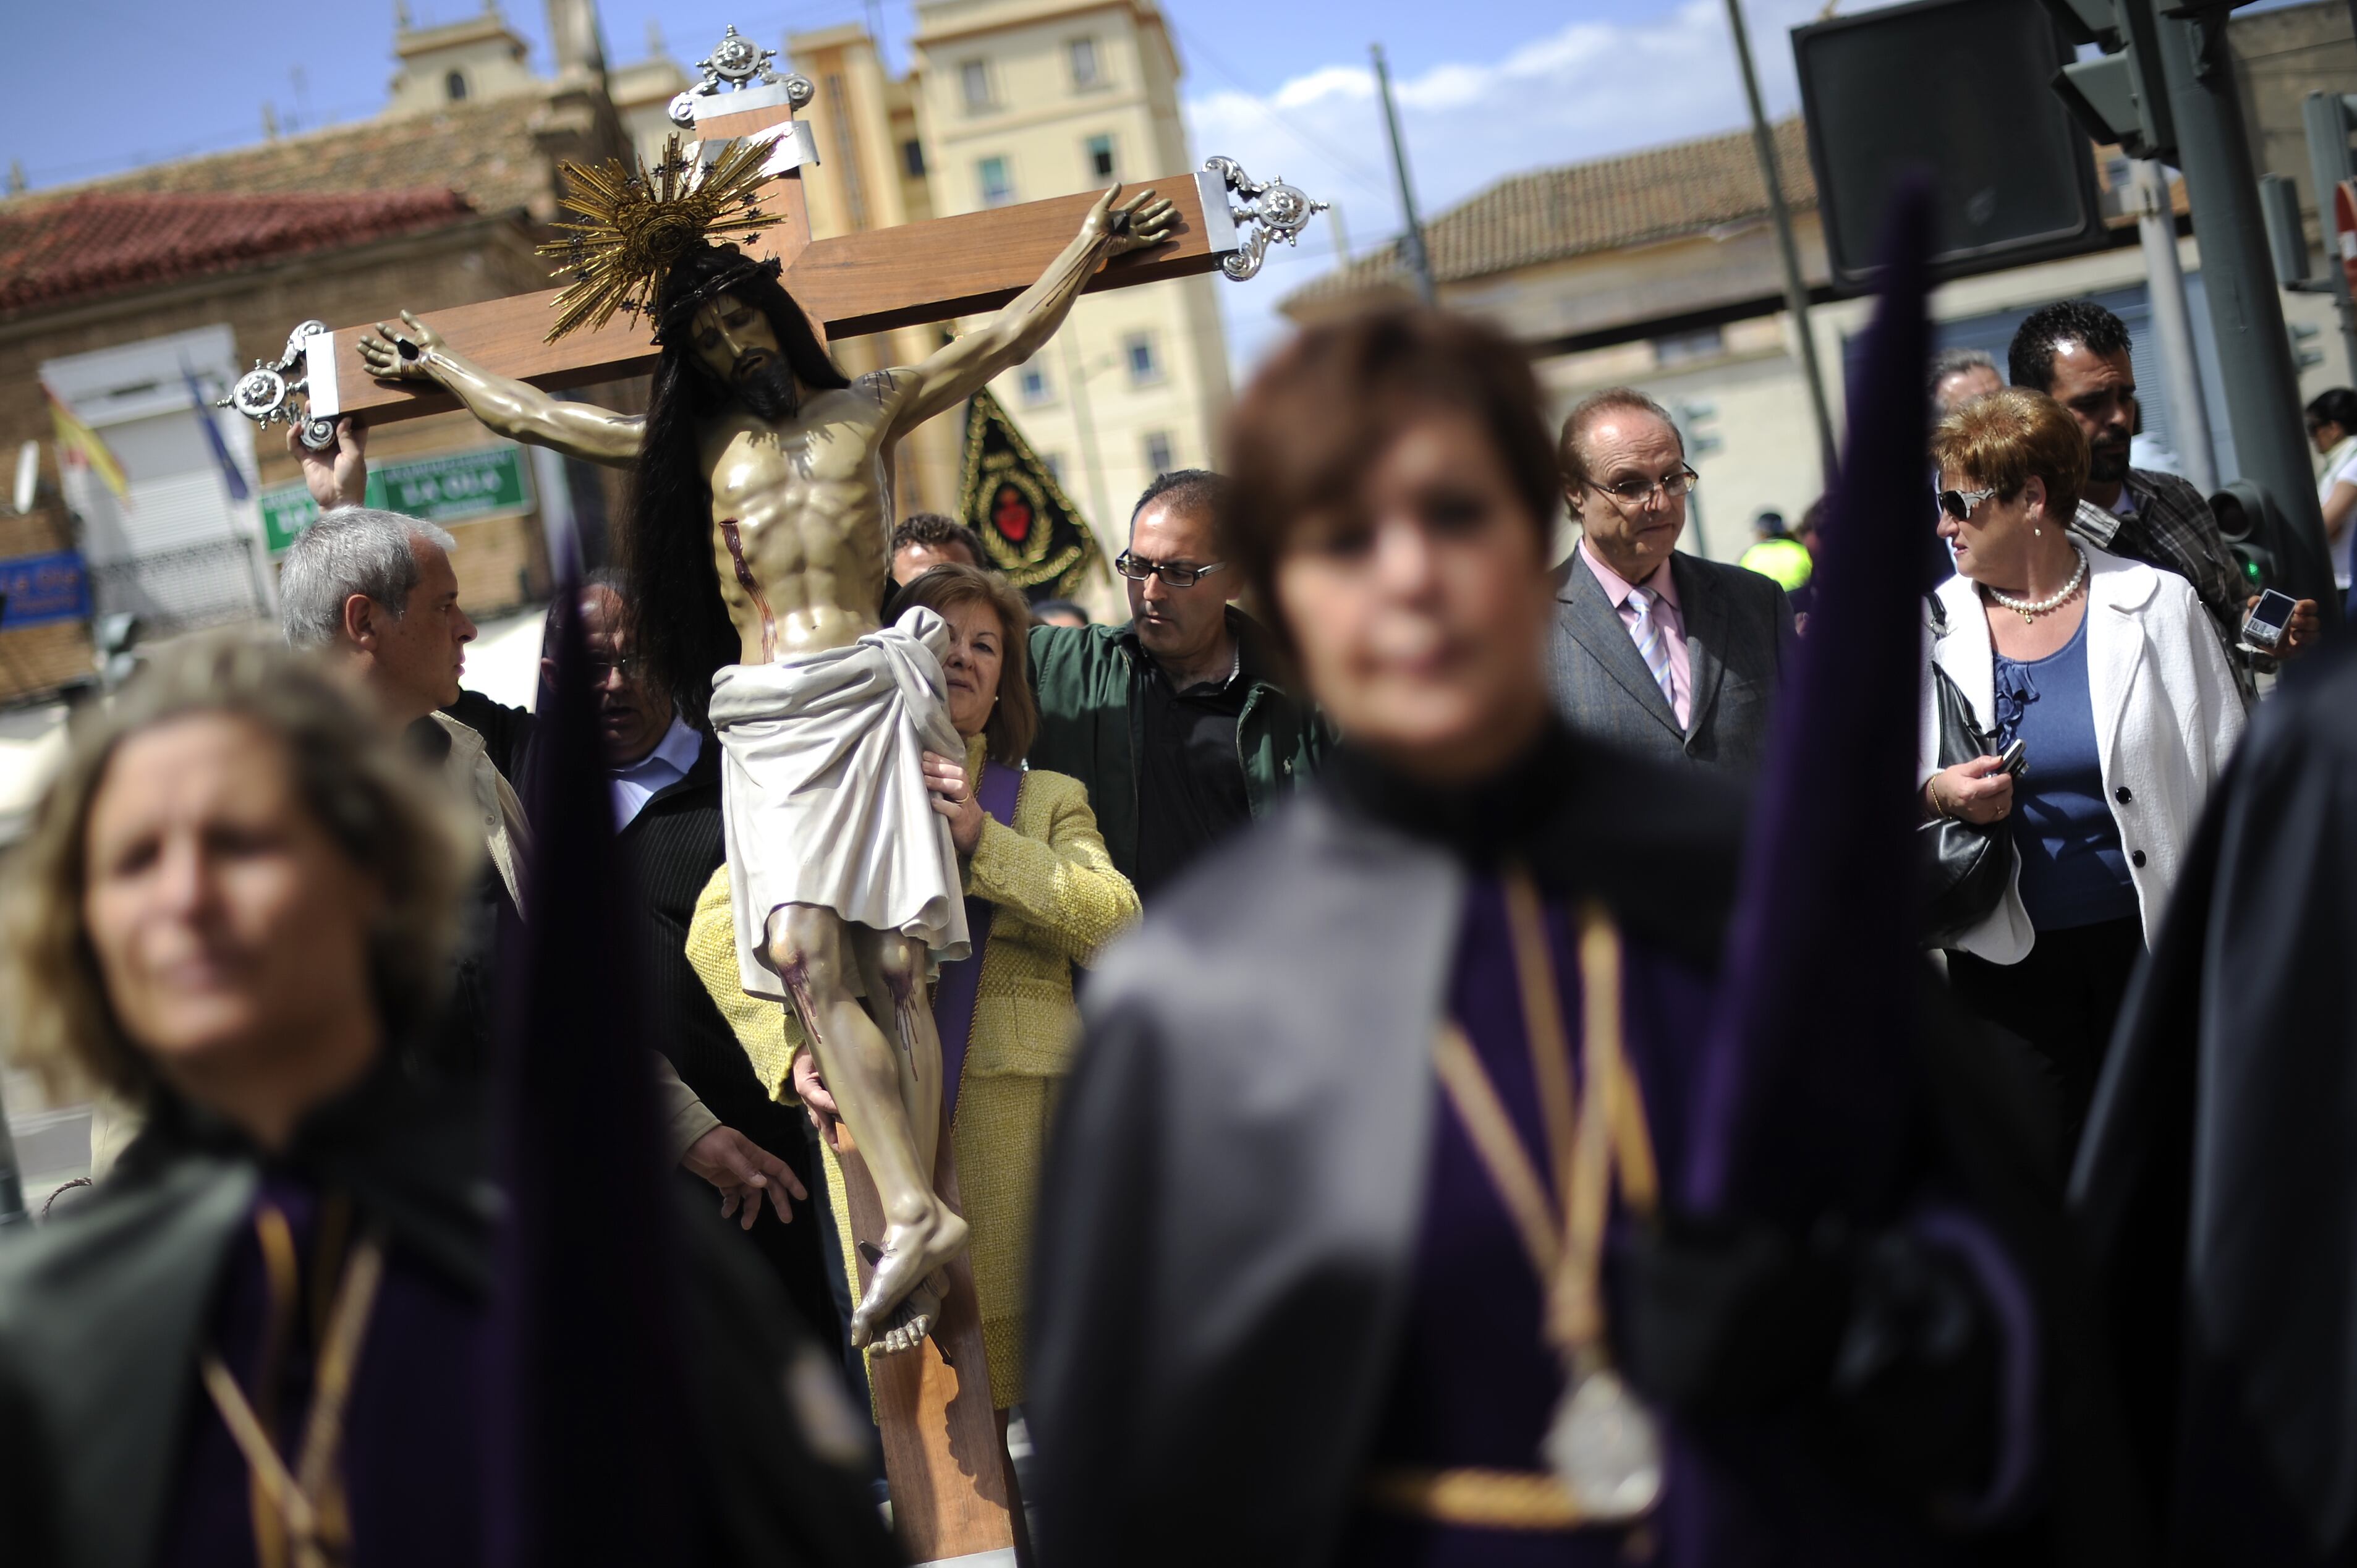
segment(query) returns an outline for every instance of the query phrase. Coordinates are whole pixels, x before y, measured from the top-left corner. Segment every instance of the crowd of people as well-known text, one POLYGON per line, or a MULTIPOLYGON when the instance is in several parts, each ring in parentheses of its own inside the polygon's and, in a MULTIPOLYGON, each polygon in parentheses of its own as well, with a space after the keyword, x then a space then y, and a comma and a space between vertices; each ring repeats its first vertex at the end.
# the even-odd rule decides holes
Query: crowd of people
MULTIPOLYGON (((2348 765, 2295 720, 2348 680, 2309 600, 2271 649, 2247 643, 2248 585, 2201 493, 2129 461, 2138 404, 2126 328, 2084 301, 2029 316, 2007 356, 1923 353, 1921 301, 1893 291, 1857 396, 1925 410, 1923 446, 1861 462, 1756 571, 1681 552, 1695 472, 1671 414, 1632 387, 1586 395, 1553 427, 1522 349, 1445 313, 1395 309, 1309 328, 1257 373, 1232 417, 1223 468, 1159 475, 1137 499, 1115 560, 1130 618, 1112 626, 1011 587, 973 529, 931 513, 899 522, 877 624, 937 616, 946 725, 922 781, 956 854, 974 957, 944 968, 929 999, 1004 1474, 1025 1560, 1055 1564, 2351 1561, 2337 1457, 2357 1458, 2330 1399, 2236 1401, 2239 1360, 2202 1353, 2205 1245, 2246 1166, 2193 1147, 2235 1045, 2211 929, 2252 930, 2228 849, 2273 820, 2256 792, 2346 789, 2348 765), (1744 1136, 1741 1041, 1774 1032, 1762 969, 1786 914, 1849 901, 1846 930, 1922 955, 1919 987, 1893 983, 1875 1069, 1744 1136), (1761 888, 1762 837, 1819 829, 1747 811, 1855 741, 1893 829, 1835 823, 1921 885, 1887 908, 1868 885, 1761 888), (1919 708, 1843 715, 1849 660, 1912 662, 1919 708), (2190 1281, 2163 1337, 2134 1325, 2139 1292, 2190 1281), (1771 1144, 1806 1200, 1744 1185, 1771 1144), (2186 1466, 2244 1436, 2225 1494, 2186 1466), (1018 1478, 1007 1437, 1021 1416, 1038 1458, 1018 1478)), ((533 710, 464 689, 468 620, 443 530, 363 505, 366 431, 347 420, 327 454, 294 446, 323 514, 285 558, 278 638, 216 634, 161 650, 110 705, 88 714, 8 876, 0 1032, 23 1065, 100 1095, 137 1136, 96 1186, 0 1247, 0 1536, 12 1563, 474 1563, 509 1529, 491 1386, 503 1356, 499 1070, 527 933, 551 920, 535 803, 562 795, 556 683, 587 679, 629 949, 651 1032, 632 1047, 681 1209, 678 1442, 699 1478, 670 1498, 688 1562, 886 1563, 868 1369, 920 1343, 922 1314, 853 1348, 862 1275, 839 1105, 798 1004, 748 992, 724 825, 723 755, 697 702, 650 676, 629 572, 590 571, 550 605, 533 710)), ((2357 509, 2357 393, 2329 392, 2307 411, 2340 583, 2357 509)), ((1857 986, 1848 953, 1788 953, 1818 989, 1857 986)))

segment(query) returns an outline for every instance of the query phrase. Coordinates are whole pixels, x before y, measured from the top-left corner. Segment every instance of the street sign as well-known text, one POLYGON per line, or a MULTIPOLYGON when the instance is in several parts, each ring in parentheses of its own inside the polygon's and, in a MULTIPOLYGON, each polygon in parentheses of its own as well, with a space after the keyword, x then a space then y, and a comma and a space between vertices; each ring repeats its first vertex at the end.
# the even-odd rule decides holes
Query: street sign
POLYGON ((58 622, 88 619, 90 608, 88 575, 81 555, 73 550, 5 559, 0 559, 0 630, 13 630, 58 622))
MULTIPOLYGON (((529 510, 534 495, 521 449, 508 444, 371 466, 363 504, 439 524, 463 522, 529 510)), ((258 499, 269 549, 274 556, 285 551, 319 514, 306 487, 298 482, 264 490, 258 499)))

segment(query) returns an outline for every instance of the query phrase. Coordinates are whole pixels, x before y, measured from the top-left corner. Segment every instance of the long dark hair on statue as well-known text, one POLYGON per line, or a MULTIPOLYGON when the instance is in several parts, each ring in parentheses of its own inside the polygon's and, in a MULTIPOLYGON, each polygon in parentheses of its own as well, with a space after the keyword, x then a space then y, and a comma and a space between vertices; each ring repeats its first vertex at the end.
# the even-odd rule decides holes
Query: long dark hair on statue
MULTIPOLYGON (((637 587, 635 639, 651 678, 672 694, 677 710, 693 725, 705 725, 713 672, 740 658, 740 641, 726 614, 715 568, 711 492, 698 442, 701 424, 733 401, 750 401, 715 374, 694 349, 689 319, 715 279, 744 263, 744 256, 732 246, 706 246, 690 253, 670 270, 654 313, 666 328, 652 382, 636 479, 631 521, 620 555, 637 587)), ((754 306, 769 320, 793 376, 768 391, 783 407, 763 411, 766 418, 791 414, 796 404, 795 381, 804 390, 843 389, 851 382, 831 360, 802 313, 773 275, 758 271, 730 282, 723 292, 754 306)))

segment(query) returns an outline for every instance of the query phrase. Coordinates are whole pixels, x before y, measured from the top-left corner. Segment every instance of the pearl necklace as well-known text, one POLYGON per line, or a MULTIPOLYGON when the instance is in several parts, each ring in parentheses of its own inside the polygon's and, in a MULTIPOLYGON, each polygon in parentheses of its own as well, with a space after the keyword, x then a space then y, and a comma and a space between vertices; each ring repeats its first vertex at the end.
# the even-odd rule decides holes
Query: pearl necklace
POLYGON ((2035 601, 2017 598, 1984 585, 1981 591, 2001 607, 2018 613, 2027 626, 2039 616, 2051 611, 2065 603, 2077 593, 2087 575, 2088 562, 2084 552, 2073 543, 2077 564, 2074 574, 2060 590, 2045 598, 2035 601))

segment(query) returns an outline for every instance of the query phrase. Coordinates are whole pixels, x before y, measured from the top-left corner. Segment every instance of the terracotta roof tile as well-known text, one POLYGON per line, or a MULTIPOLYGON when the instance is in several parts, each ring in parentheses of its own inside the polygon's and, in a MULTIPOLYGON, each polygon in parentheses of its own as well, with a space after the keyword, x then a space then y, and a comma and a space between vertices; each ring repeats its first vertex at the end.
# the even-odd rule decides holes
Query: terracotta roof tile
POLYGON ((59 200, 0 206, 0 315, 234 269, 290 253, 339 247, 446 226, 471 215, 471 205, 454 190, 430 188, 358 195, 271 195, 157 194, 87 191, 59 200))
MULTIPOLYGON (((544 223, 554 215, 552 169, 533 140, 532 125, 547 105, 538 94, 448 105, 436 113, 371 120, 330 127, 235 150, 133 170, 76 188, 118 192, 217 192, 252 195, 313 192, 408 192, 433 186, 458 192, 479 212, 495 213, 523 206, 544 223)), ((0 206, 0 213, 40 198, 31 196, 0 206)))
MULTIPOLYGON (((1530 265, 1707 231, 1718 226, 1763 219, 1769 207, 1749 130, 1511 177, 1426 221, 1426 240, 1436 283, 1462 282, 1530 265)), ((1329 300, 1362 291, 1405 285, 1405 273, 1397 242, 1311 282, 1286 298, 1281 308, 1329 300)), ((1816 197, 1802 123, 1796 116, 1773 126, 1782 192, 1793 211, 1813 209, 1816 197)))

